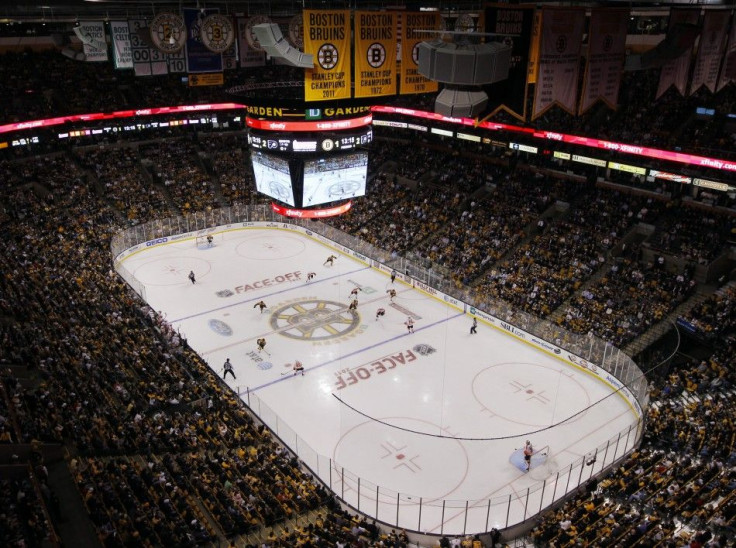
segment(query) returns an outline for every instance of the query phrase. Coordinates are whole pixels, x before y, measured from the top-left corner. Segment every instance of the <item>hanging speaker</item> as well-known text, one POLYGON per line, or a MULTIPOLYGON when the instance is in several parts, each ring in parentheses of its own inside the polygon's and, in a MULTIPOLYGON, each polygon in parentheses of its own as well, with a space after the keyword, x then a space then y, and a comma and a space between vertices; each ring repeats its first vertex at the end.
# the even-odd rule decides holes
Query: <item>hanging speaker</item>
POLYGON ((500 42, 472 45, 460 45, 439 40, 420 42, 418 50, 418 69, 420 74, 434 81, 457 85, 483 85, 495 83, 507 79, 511 60, 511 46, 500 42))
POLYGON ((305 54, 294 48, 284 38, 278 25, 273 23, 254 25, 252 28, 257 38, 261 48, 266 52, 268 56, 275 58, 283 59, 286 63, 296 67, 305 68, 314 68, 313 55, 309 54, 305 54))

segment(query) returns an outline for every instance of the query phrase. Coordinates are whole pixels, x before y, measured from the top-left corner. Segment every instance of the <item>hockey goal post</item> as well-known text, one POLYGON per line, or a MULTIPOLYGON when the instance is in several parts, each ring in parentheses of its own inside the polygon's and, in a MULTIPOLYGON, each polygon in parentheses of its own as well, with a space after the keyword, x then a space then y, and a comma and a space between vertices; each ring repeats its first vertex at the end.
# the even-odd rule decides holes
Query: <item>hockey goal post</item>
POLYGON ((195 236, 195 248, 204 248, 215 245, 221 241, 222 237, 222 233, 205 231, 203 231, 195 236), (212 238, 211 243, 207 238, 212 238))
MULTIPOLYGON (((533 477, 543 470, 545 479, 548 476, 547 471, 548 466, 553 460, 549 445, 539 448, 535 448, 531 457, 529 471, 532 472, 533 477), (537 474, 533 473, 537 469, 537 474)), ((526 462, 524 458, 524 447, 515 449, 509 458, 509 462, 522 471, 526 473, 526 462)))

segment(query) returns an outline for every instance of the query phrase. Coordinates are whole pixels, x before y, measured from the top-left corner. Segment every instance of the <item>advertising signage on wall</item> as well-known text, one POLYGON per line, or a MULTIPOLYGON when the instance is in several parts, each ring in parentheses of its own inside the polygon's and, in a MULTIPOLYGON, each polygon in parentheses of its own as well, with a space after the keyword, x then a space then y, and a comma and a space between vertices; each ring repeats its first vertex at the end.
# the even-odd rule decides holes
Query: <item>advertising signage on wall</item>
POLYGON ((705 188, 722 191, 728 191, 734 189, 731 187, 727 184, 719 182, 698 178, 693 178, 693 185, 705 188))
POLYGON ((572 161, 576 162, 605 168, 607 164, 605 160, 601 160, 584 156, 576 155, 572 155, 572 161))
POLYGON ((646 173, 646 169, 639 167, 621 163, 617 162, 608 162, 608 167, 611 169, 635 174, 644 176, 646 173))
POLYGON ((538 152, 538 148, 536 147, 521 144, 512 142, 508 145, 510 149, 517 150, 524 152, 536 154, 538 152))
POLYGON ((687 176, 676 174, 658 170, 651 169, 649 172, 649 176, 660 179, 662 179, 680 183, 683 184, 692 184, 692 178, 687 176))

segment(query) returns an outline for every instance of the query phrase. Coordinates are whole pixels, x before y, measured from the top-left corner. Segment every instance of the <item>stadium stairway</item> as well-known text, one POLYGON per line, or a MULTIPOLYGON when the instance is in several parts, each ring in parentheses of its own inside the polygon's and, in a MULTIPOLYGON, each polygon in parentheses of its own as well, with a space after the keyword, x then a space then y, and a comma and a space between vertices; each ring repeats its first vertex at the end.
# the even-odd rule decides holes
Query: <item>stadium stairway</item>
POLYGON ((695 293, 677 307, 661 321, 655 324, 641 335, 622 349, 629 356, 636 356, 656 342, 668 331, 672 328, 678 318, 685 312, 693 308, 708 298, 714 291, 713 286, 700 285, 695 293))

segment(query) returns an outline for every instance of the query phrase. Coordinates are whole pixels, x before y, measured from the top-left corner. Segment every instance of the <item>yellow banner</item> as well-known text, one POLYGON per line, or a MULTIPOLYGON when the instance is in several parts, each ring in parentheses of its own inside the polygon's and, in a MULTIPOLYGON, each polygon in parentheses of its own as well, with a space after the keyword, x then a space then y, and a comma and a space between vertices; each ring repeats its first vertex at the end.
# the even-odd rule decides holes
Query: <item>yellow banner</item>
POLYGON ((437 33, 428 33, 416 32, 420 30, 441 30, 441 15, 437 12, 406 12, 399 14, 402 18, 401 61, 400 70, 400 94, 409 94, 433 92, 438 91, 438 83, 423 76, 418 72, 418 45, 423 41, 430 40, 438 37, 437 33))
POLYGON ((304 32, 304 53, 314 55, 314 68, 305 70, 305 101, 318 101, 350 98, 351 94, 350 31, 350 10, 303 10, 304 32))
POLYGON ((212 73, 190 74, 188 77, 188 83, 189 87, 210 86, 217 86, 224 85, 224 74, 221 72, 217 73, 212 73))
POLYGON ((397 22, 398 14, 394 12, 380 12, 356 11, 354 15, 355 75, 355 98, 379 96, 395 95, 397 88, 396 52, 397 36, 397 22))
POLYGON ((527 78, 527 84, 536 84, 537 80, 539 64, 539 54, 541 33, 542 17, 542 10, 537 10, 534 15, 532 30, 532 35, 529 53, 528 71, 527 78))

